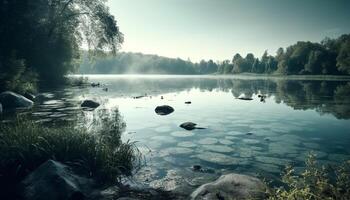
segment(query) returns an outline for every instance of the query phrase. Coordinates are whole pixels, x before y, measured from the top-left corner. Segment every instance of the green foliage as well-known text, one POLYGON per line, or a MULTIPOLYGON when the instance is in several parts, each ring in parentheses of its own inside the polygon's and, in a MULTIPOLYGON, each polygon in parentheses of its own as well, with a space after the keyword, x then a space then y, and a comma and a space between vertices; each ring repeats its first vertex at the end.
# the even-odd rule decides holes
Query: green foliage
POLYGON ((0 91, 9 90, 16 91, 23 94, 27 91, 30 92, 34 92, 36 89, 37 82, 37 78, 36 74, 28 70, 25 65, 25 61, 22 59, 18 59, 14 53, 7 58, 3 60, 3 65, 9 66, 13 66, 10 68, 4 68, 0 66, 0 84, 0 91))
POLYGON ((121 142, 121 135, 125 128, 125 124, 121 118, 117 110, 112 113, 101 110, 95 116, 91 125, 92 129, 71 124, 64 125, 57 127, 46 127, 30 120, 19 118, 12 123, 0 125, 0 184, 14 185, 23 179, 29 173, 34 170, 40 165, 49 159, 56 160, 70 165, 74 165, 82 173, 95 178, 103 183, 115 182, 124 175, 130 175, 137 165, 140 160, 140 155, 133 142, 121 142))
POLYGON ((6 77, 0 77, 0 83, 11 82, 11 84, 6 84, 6 89, 15 88, 22 84, 23 79, 34 87, 37 80, 32 79, 33 75, 46 85, 59 83, 65 80, 64 76, 68 73, 73 71, 77 68, 80 54, 79 47, 84 44, 96 52, 110 51, 114 53, 123 41, 123 35, 121 34, 114 18, 109 12, 104 0, 15 0, 11 1, 5 0, 0 2, 0 72, 4 73, 6 77))
POLYGON ((270 200, 297 200, 302 199, 315 200, 336 199, 345 200, 350 199, 350 161, 345 162, 338 166, 328 166, 328 167, 319 165, 315 159, 315 154, 310 154, 306 160, 306 167, 304 171, 300 174, 296 175, 293 167, 287 166, 284 173, 282 177, 282 182, 286 185, 278 188, 269 188, 267 191, 270 200))
POLYGON ((232 63, 223 63, 217 68, 220 69, 218 73, 228 74, 237 73, 243 73, 247 72, 256 73, 272 74, 272 73, 284 75, 350 75, 350 34, 346 35, 343 35, 336 39, 325 38, 321 43, 303 42, 299 42, 286 48, 286 51, 282 48, 277 49, 276 56, 268 55, 266 50, 260 60, 258 58, 254 59, 254 54, 249 54, 243 59, 238 53, 233 58, 232 63), (231 70, 226 66, 233 65, 233 69, 231 70))
POLYGON ((340 71, 350 74, 350 40, 348 40, 348 41, 342 44, 337 57, 337 66, 340 71))

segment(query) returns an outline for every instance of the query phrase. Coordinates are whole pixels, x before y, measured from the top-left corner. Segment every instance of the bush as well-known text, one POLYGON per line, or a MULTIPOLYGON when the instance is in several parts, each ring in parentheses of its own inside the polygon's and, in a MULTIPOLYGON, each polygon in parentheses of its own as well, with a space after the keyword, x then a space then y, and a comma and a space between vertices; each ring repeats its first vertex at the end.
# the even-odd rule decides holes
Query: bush
POLYGON ((79 172, 94 178, 99 182, 105 184, 112 183, 120 180, 121 177, 131 175, 135 166, 140 159, 140 155, 133 142, 121 142, 121 135, 124 131, 125 125, 119 114, 118 109, 112 113, 105 111, 98 111, 99 120, 95 118, 91 127, 99 127, 91 129, 80 127, 75 124, 62 125, 59 127, 47 127, 27 119, 19 118, 13 122, 5 125, 0 124, 0 177, 1 189, 5 189, 2 186, 12 187, 22 180, 28 174, 49 159, 51 159, 73 166, 79 172))
POLYGON ((346 200, 350 199, 350 161, 347 161, 337 166, 327 166, 321 165, 315 160, 315 155, 311 153, 306 160, 306 167, 300 175, 296 175, 294 168, 290 166, 287 166, 283 175, 282 176, 282 181, 284 186, 277 188, 269 188, 267 192, 270 200, 300 200, 305 199, 316 200, 335 199, 346 200))

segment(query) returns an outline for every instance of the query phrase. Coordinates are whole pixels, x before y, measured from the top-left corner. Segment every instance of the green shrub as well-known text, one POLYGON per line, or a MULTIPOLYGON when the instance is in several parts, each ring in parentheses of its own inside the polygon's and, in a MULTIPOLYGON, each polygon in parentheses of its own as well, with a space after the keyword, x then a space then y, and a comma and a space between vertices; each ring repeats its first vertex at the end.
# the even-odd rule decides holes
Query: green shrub
POLYGON ((269 188, 267 192, 270 200, 302 200, 306 199, 313 200, 318 200, 335 199, 346 200, 350 199, 350 161, 347 161, 337 166, 329 166, 321 165, 315 160, 315 155, 311 153, 306 160, 306 167, 301 174, 297 175, 294 168, 291 166, 287 166, 284 173, 282 177, 283 186, 276 188, 269 188))
POLYGON ((110 183, 118 181, 121 177, 131 175, 135 166, 140 159, 140 155, 133 142, 122 142, 121 135, 124 131, 125 125, 120 116, 117 110, 112 113, 104 111, 100 111, 98 115, 99 119, 94 119, 90 127, 97 127, 90 129, 74 124, 61 125, 58 127, 46 127, 33 121, 19 118, 10 124, 0 125, 0 183, 5 184, 11 183, 15 184, 22 180, 25 176, 49 159, 53 159, 72 166, 80 172, 92 177, 104 184, 110 183))

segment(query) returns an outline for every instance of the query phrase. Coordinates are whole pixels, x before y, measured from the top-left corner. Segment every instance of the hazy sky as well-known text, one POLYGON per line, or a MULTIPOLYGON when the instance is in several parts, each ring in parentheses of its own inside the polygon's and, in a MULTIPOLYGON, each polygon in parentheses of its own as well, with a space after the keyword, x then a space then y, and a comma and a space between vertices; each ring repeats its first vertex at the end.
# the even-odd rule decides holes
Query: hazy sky
POLYGON ((232 59, 234 53, 240 53, 244 56, 250 52, 260 57, 266 48, 273 56, 278 47, 285 47, 300 40, 318 42, 327 36, 336 37, 344 33, 350 33, 350 0, 109 0, 110 12, 115 15, 121 30, 125 35, 125 40, 122 51, 139 52, 160 55, 170 57, 179 57, 185 59, 189 58, 194 61, 202 59, 210 59, 217 60, 232 59))

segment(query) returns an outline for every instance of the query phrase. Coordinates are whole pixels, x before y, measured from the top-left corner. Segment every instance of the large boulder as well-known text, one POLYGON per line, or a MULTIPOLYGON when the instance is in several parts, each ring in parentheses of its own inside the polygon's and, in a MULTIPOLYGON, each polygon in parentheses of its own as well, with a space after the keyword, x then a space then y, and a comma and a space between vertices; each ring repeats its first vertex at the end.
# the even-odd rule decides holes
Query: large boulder
POLYGON ((81 107, 90 108, 94 108, 92 109, 99 107, 100 105, 99 103, 92 100, 84 100, 81 105, 81 107))
POLYGON ((30 100, 23 96, 10 91, 7 91, 0 94, 0 102, 2 105, 4 110, 5 109, 9 109, 24 108, 30 108, 32 107, 34 103, 30 100))
POLYGON ((232 173, 232 174, 223 175, 220 178, 213 182, 205 184, 196 189, 191 195, 192 200, 219 200, 226 199, 224 200, 249 199, 265 199, 265 185, 258 179, 250 176, 237 174, 232 173))
POLYGON ((78 176, 73 173, 68 166, 52 160, 48 160, 25 178, 20 184, 21 188, 21 196, 26 200, 48 200, 46 199, 55 200, 79 200, 86 199, 90 192, 92 191, 93 181, 89 179, 78 176))
POLYGON ((174 112, 174 108, 171 108, 173 107, 166 105, 162 105, 164 106, 158 106, 155 108, 155 112, 159 115, 167 115, 173 112, 174 112))

